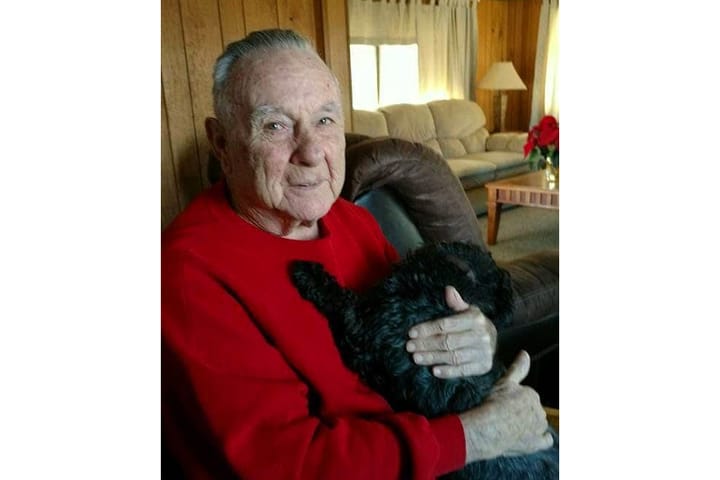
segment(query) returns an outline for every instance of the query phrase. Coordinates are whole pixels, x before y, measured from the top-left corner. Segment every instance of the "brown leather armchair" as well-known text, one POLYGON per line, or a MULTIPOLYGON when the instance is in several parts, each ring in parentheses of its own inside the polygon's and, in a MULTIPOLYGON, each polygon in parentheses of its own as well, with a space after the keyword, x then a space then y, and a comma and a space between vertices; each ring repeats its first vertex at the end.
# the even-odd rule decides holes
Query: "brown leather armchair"
MULTIPOLYGON (((366 208, 374 215, 386 236, 401 255, 424 243, 440 241, 464 241, 474 243, 487 250, 476 216, 459 180, 453 173, 443 158, 433 150, 421 144, 388 137, 372 138, 354 134, 346 134, 346 179, 341 196, 366 208)), ((552 250, 537 253, 511 261, 497 263, 509 272, 512 280, 515 312, 512 327, 498 334, 498 351, 503 360, 510 361, 520 349, 528 350, 532 359, 531 373, 525 382, 538 390, 545 406, 558 407, 559 311, 559 251, 552 250)))

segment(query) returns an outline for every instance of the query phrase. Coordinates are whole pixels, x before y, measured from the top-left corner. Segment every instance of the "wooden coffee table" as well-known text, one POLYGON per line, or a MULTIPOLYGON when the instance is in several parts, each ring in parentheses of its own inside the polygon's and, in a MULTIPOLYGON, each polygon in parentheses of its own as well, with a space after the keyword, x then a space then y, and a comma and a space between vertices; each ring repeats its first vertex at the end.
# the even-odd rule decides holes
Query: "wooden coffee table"
POLYGON ((543 170, 533 172, 497 181, 490 182, 485 185, 488 193, 488 222, 487 241, 488 245, 495 245, 501 214, 501 204, 511 204, 559 210, 559 176, 556 182, 548 183, 543 170))

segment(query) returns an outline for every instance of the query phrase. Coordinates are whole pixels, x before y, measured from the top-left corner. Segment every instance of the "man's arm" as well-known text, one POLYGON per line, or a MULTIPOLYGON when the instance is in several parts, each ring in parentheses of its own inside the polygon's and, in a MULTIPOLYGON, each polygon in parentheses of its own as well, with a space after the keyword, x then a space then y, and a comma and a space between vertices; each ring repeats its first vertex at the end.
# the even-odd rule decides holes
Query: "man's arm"
POLYGON ((163 278, 162 317, 163 339, 181 371, 168 376, 163 371, 163 382, 175 380, 174 384, 164 389, 163 401, 174 403, 174 418, 192 425, 192 429, 179 429, 181 436, 205 432, 208 442, 202 448, 215 450, 226 464, 242 478, 400 478, 403 471, 412 471, 412 479, 432 478, 461 467, 465 457, 462 426, 457 415, 432 420, 410 413, 394 413, 387 409, 355 416, 352 412, 320 416, 309 387, 297 374, 279 346, 271 344, 240 303, 215 280, 197 269, 185 266, 163 278))

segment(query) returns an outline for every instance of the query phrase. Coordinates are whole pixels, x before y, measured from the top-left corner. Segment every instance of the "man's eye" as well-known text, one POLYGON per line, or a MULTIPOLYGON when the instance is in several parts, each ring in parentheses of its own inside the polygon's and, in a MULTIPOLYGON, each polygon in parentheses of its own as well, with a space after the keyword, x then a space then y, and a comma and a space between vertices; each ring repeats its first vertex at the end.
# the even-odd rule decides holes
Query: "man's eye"
POLYGON ((279 122, 270 122, 265 125, 265 129, 273 131, 281 130, 284 126, 279 122))
POLYGON ((328 117, 324 117, 320 119, 319 123, 322 125, 329 125, 335 122, 334 121, 332 118, 328 117))

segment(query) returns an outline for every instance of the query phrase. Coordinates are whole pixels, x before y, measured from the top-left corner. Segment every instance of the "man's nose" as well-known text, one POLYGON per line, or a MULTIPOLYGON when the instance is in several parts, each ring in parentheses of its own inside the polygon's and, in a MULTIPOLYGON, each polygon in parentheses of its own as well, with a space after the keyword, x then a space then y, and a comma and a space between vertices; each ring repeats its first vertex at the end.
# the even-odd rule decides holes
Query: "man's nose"
POLYGON ((323 158, 323 148, 321 139, 315 132, 306 130, 300 133, 297 138, 296 147, 293 153, 291 160, 292 163, 313 166, 321 162, 323 158))

